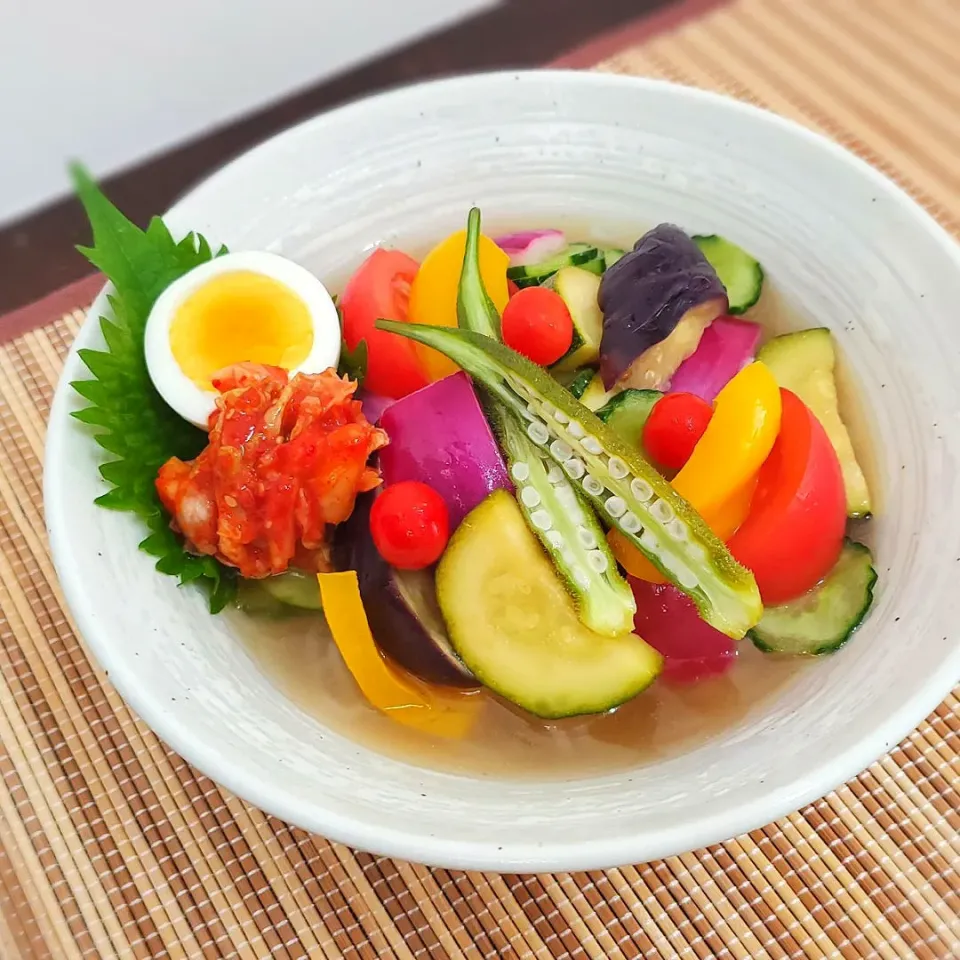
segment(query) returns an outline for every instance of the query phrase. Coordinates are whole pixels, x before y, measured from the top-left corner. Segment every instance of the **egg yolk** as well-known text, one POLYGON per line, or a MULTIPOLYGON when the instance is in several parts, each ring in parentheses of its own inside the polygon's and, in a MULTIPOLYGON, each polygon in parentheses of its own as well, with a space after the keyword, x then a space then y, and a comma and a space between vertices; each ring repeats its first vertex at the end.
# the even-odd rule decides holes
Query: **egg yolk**
POLYGON ((175 360, 186 375, 205 391, 212 389, 211 378, 218 371, 232 364, 246 361, 275 365, 291 371, 302 364, 309 355, 313 345, 313 326, 310 312, 301 298, 286 286, 273 278, 249 271, 236 271, 215 277, 186 298, 173 317, 170 328, 170 345, 175 360))

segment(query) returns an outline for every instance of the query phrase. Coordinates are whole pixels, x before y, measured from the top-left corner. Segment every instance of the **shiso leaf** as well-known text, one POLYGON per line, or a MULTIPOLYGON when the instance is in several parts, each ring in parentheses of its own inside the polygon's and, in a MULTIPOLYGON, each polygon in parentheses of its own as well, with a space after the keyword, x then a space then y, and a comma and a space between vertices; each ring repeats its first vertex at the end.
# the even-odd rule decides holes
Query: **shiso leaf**
MULTIPOLYGON (((93 233, 93 246, 78 248, 116 287, 109 299, 114 318, 99 318, 106 350, 81 350, 78 355, 93 377, 72 382, 71 387, 90 404, 72 414, 77 420, 96 429, 94 440, 115 458, 103 462, 99 473, 112 488, 94 501, 102 507, 136 514, 144 520, 149 532, 139 547, 157 559, 156 570, 178 578, 181 584, 196 583, 205 591, 211 612, 217 613, 235 596, 236 571, 207 556, 198 556, 185 550, 182 538, 170 530, 170 521, 153 486, 158 469, 171 455, 191 460, 206 444, 206 435, 180 418, 160 397, 149 378, 144 353, 144 336, 147 319, 157 297, 175 280, 214 257, 207 239, 191 233, 176 243, 160 218, 153 218, 145 232, 126 218, 104 195, 85 169, 77 165, 70 168, 74 187, 88 217, 93 233)), ((221 246, 216 255, 227 252, 221 246)))

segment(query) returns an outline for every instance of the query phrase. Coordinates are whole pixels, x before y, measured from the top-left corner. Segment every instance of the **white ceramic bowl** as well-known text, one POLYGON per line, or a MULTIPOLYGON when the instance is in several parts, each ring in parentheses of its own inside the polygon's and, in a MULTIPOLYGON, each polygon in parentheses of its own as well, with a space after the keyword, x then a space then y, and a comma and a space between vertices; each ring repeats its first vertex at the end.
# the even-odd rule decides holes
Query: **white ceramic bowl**
MULTIPOLYGON (((439 865, 515 871, 595 868, 675 854, 755 828, 824 794, 892 747, 945 696, 960 677, 956 625, 960 620, 960 387, 960 252, 949 237, 890 181, 839 147, 782 119, 734 101, 665 83, 584 73, 535 72, 468 77, 407 88, 345 107, 294 128, 230 164, 180 202, 167 217, 175 234, 197 229, 234 250, 268 249, 293 258, 326 278, 340 278, 376 242, 422 245, 461 226, 469 204, 481 205, 489 228, 561 221, 646 224, 669 219, 693 231, 723 233, 757 254, 780 291, 813 323, 828 325, 839 337, 873 420, 883 497, 875 543, 881 582, 875 608, 854 642, 809 672, 741 724, 685 755, 622 774, 558 783, 474 779, 430 772, 375 754, 322 727, 279 694, 198 596, 153 571, 151 560, 135 547, 143 532, 136 518, 97 509, 99 449, 67 414, 78 402, 65 383, 85 373, 73 350, 51 410, 44 501, 56 566, 71 610, 88 645, 125 699, 163 739, 195 766, 250 802, 292 823, 363 849, 439 865)), ((97 324, 88 323, 76 346, 98 344, 97 324)))

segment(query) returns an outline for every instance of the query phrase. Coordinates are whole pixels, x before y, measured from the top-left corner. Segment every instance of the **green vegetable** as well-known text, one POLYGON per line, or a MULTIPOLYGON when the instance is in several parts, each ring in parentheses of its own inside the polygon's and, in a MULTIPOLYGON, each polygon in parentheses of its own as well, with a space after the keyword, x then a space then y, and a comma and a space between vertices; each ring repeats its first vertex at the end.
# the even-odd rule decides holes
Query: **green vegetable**
POLYGON ((257 581, 262 584, 264 590, 281 603, 304 610, 318 611, 322 609, 320 594, 316 576, 292 569, 257 581))
POLYGON ((275 620, 284 619, 306 614, 310 611, 284 603, 266 589, 262 580, 249 580, 238 577, 236 595, 234 599, 234 605, 239 609, 252 616, 275 620))
POLYGON ((611 248, 604 251, 603 255, 604 259, 605 269, 608 269, 615 264, 626 255, 626 250, 619 248, 611 248))
POLYGON ((601 375, 597 372, 593 377, 580 398, 581 403, 589 409, 596 412, 610 400, 610 396, 604 386, 601 375))
MULTIPOLYGON (((754 576, 739 564, 698 515, 648 462, 542 369, 505 346, 474 332, 378 320, 377 327, 423 343, 445 354, 490 391, 524 427, 527 437, 551 456, 615 528, 648 557, 661 573, 694 601, 704 619, 720 631, 738 639, 760 620, 762 607, 754 576)), ((556 519, 547 517, 551 527, 556 519)))
POLYGON ((837 454, 842 469, 848 516, 863 519, 871 514, 872 506, 868 483, 856 456, 850 435, 840 415, 838 395, 835 377, 836 349, 832 334, 827 328, 814 328, 773 338, 760 349, 757 358, 768 366, 780 386, 795 393, 812 411, 824 428, 837 454))
POLYGON ((662 656, 635 635, 604 636, 587 629, 578 619, 572 603, 534 537, 530 533, 513 498, 503 490, 494 492, 468 515, 453 536, 439 564, 436 577, 438 598, 453 646, 464 663, 483 684, 529 712, 546 719, 605 712, 636 696, 653 681, 662 668, 662 656))
POLYGON ((215 256, 205 238, 191 234, 175 243, 163 222, 155 217, 143 232, 110 203, 83 168, 76 165, 71 170, 74 186, 92 227, 94 246, 78 249, 113 283, 115 290, 109 297, 113 318, 100 317, 100 327, 107 347, 103 350, 82 349, 78 354, 93 376, 70 384, 89 404, 72 414, 76 419, 95 428, 94 440, 113 457, 101 465, 99 472, 112 489, 95 500, 101 507, 135 513, 143 519, 150 533, 139 547, 157 558, 157 571, 178 577, 181 583, 198 583, 207 594, 211 612, 218 612, 233 598, 236 588, 236 572, 208 556, 198 556, 185 551, 182 540, 172 531, 153 484, 159 467, 172 456, 191 460, 206 445, 206 435, 181 419, 160 397, 148 376, 143 344, 146 321, 156 298, 176 279, 215 256))
POLYGON ((570 349, 554 366, 555 371, 571 370, 589 364, 595 364, 599 357, 603 328, 603 316, 598 303, 598 295, 600 287, 600 277, 576 266, 570 266, 560 270, 554 279, 553 288, 562 297, 570 313, 574 328, 573 340, 570 349))
POLYGON ((764 279, 764 272, 759 262, 737 245, 717 235, 699 235, 692 238, 714 269, 727 292, 729 304, 728 312, 733 315, 742 314, 759 300, 764 279))
POLYGON ((575 374, 566 385, 567 388, 572 395, 578 399, 582 400, 583 395, 589 385, 596 375, 596 370, 591 367, 584 367, 575 374))
POLYGON ((614 396, 602 407, 596 411, 598 418, 607 424, 629 444, 638 450, 642 448, 642 433, 646 422, 654 406, 664 394, 654 390, 640 390, 629 388, 614 396))
MULTIPOLYGON (((525 520, 551 558, 574 600, 583 623, 599 634, 614 635, 630 632, 636 607, 632 592, 620 573, 595 514, 573 485, 526 434, 521 423, 515 419, 496 397, 488 393, 485 399, 488 417, 499 442, 517 491, 519 503, 525 520), (544 517, 553 517, 555 522, 546 523, 544 517)), ((469 213, 464 261, 458 295, 458 317, 461 328, 494 340, 499 340, 500 318, 484 287, 479 267, 480 210, 474 208, 469 213)))
POLYGON ((567 249, 539 263, 523 266, 509 267, 506 275, 521 288, 544 283, 552 278, 560 269, 570 266, 588 266, 595 263, 602 268, 598 272, 602 272, 603 261, 601 252, 597 247, 581 243, 568 245, 567 249))
POLYGON ((877 576, 870 551, 866 546, 847 539, 835 567, 814 590, 800 598, 780 606, 766 609, 760 622, 749 633, 756 646, 765 652, 801 655, 820 655, 834 652, 846 643, 862 622, 871 606, 877 576))

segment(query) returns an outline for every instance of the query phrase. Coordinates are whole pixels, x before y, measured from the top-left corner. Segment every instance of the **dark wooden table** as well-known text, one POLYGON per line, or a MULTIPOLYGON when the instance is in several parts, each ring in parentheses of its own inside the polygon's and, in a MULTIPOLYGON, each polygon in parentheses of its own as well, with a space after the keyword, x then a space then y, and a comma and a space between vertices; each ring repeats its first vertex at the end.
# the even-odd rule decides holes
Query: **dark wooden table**
MULTIPOLYGON (((671 0, 505 0, 497 7, 452 26, 248 116, 106 180, 105 186, 112 199, 138 223, 165 209, 189 187, 228 160, 280 130, 327 109, 375 91, 431 77, 500 68, 530 67, 548 63, 570 50, 669 4, 671 0)), ((80 205, 71 199, 58 202, 0 230, 0 314, 28 303, 90 272, 89 265, 73 250, 74 244, 88 241, 80 205)))

